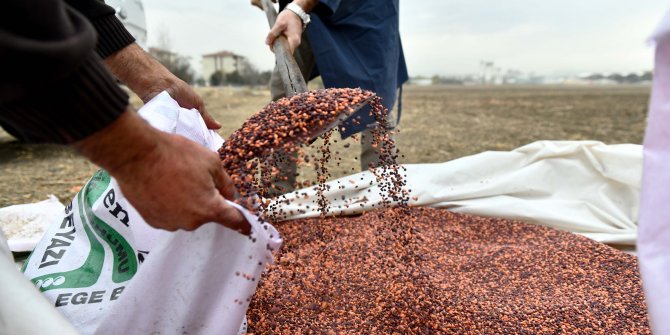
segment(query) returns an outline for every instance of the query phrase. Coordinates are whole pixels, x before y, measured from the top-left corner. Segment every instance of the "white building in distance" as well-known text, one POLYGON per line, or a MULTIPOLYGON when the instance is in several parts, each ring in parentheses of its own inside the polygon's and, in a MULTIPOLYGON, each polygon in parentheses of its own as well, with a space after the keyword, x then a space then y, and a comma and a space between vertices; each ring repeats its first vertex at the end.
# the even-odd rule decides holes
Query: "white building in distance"
POLYGON ((225 75, 223 76, 236 72, 241 75, 245 74, 249 68, 249 64, 245 56, 235 54, 229 51, 221 51, 202 56, 202 76, 208 83, 211 77, 215 72, 220 71, 225 75))

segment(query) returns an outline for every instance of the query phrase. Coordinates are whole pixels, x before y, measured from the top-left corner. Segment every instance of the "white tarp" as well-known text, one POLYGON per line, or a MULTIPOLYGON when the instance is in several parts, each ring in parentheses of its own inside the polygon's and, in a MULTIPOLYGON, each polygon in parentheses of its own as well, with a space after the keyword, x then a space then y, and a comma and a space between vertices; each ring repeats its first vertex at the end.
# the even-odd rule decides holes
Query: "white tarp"
MULTIPOLYGON (((427 206, 450 209, 457 212, 514 219, 578 233, 604 243, 633 246, 636 240, 642 151, 641 146, 631 144, 609 145, 593 141, 538 141, 509 152, 486 152, 439 164, 426 164, 406 165, 407 189, 411 190, 410 204, 414 206, 427 206)), ((372 172, 364 172, 329 182, 330 188, 324 193, 331 201, 330 214, 349 214, 378 208, 381 200, 379 188, 372 172)), ((317 191, 313 188, 307 188, 287 195, 279 201, 281 210, 289 219, 319 216, 319 211, 314 205, 317 191)))
POLYGON ((670 12, 668 12, 652 38, 656 43, 654 79, 647 128, 644 143, 644 166, 640 214, 640 225, 638 251, 642 281, 646 296, 650 322, 654 334, 670 334, 670 264, 670 12))
POLYGON ((13 205, 8 207, 0 208, 0 228, 6 236, 8 242, 9 248, 12 252, 28 252, 32 251, 55 217, 59 215, 64 209, 63 205, 54 195, 49 195, 48 199, 37 203, 13 205))

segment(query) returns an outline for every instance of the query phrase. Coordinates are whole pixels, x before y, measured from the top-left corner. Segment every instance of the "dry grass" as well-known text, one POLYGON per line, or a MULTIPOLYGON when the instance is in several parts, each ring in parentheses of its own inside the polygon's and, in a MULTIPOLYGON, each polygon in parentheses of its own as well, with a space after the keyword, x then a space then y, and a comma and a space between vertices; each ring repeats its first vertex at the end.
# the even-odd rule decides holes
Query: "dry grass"
MULTIPOLYGON (((402 118, 397 139, 402 163, 418 163, 441 162, 489 150, 510 150, 537 140, 598 140, 609 144, 622 143, 642 143, 650 88, 645 86, 572 87, 531 86, 527 87, 506 86, 502 87, 408 87, 404 90, 402 118)), ((67 148, 50 145, 20 144, 0 129, 0 207, 14 204, 31 202, 45 199, 47 194, 55 194, 64 202, 69 201, 79 188, 92 174, 96 167, 89 163, 67 148)), ((219 132, 224 138, 237 128, 246 118, 266 105, 269 99, 269 91, 262 89, 232 88, 199 88, 199 92, 205 100, 208 111, 225 125, 219 132)), ((359 171, 357 144, 345 149, 342 141, 333 144, 332 152, 338 152, 342 160, 339 166, 332 164, 331 169, 335 177, 359 171)), ((131 101, 137 108, 142 104, 135 96, 131 101)), ((303 175, 312 176, 308 169, 302 169, 303 175)))

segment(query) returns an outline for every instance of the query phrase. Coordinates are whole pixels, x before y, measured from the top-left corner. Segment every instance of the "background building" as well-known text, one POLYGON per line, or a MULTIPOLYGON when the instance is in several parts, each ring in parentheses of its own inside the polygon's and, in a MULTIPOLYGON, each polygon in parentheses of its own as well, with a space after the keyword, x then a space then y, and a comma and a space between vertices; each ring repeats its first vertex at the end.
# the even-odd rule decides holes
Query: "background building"
POLYGON ((221 51, 215 53, 207 54, 202 56, 202 76, 208 83, 216 85, 216 84, 227 83, 226 77, 231 75, 237 77, 245 75, 251 70, 250 65, 246 57, 235 54, 229 51, 221 51), (218 71, 223 77, 221 81, 216 83, 212 83, 212 78, 218 71))

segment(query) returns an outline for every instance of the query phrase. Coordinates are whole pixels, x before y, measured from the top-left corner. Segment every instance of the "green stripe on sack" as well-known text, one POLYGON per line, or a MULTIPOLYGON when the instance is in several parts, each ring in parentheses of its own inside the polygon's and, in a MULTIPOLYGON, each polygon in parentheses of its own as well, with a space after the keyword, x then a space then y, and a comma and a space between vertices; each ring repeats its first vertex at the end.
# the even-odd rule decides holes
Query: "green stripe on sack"
MULTIPOLYGON (((30 280, 43 292, 53 289, 74 288, 82 288, 89 287, 97 282, 102 270, 105 254, 103 246, 97 239, 86 223, 85 216, 82 208, 84 207, 82 192, 77 193, 77 202, 81 222, 87 237, 90 243, 90 250, 87 258, 79 269, 69 271, 52 273, 33 278, 30 280)), ((90 184, 90 180, 85 187, 88 191, 90 184)))
POLYGON ((104 170, 100 170, 92 177, 90 182, 93 186, 90 191, 87 191, 84 197, 85 207, 85 213, 89 223, 97 235, 105 241, 112 250, 113 258, 112 279, 114 283, 121 283, 129 280, 136 274, 138 267, 138 263, 135 255, 135 251, 121 234, 120 234, 113 228, 95 215, 92 210, 92 204, 99 200, 109 184, 111 179, 108 173, 104 170))
POLYGON ((29 254, 29 255, 22 265, 21 269, 19 270, 24 274, 30 261, 32 256, 33 256, 34 252, 34 251, 29 254))

